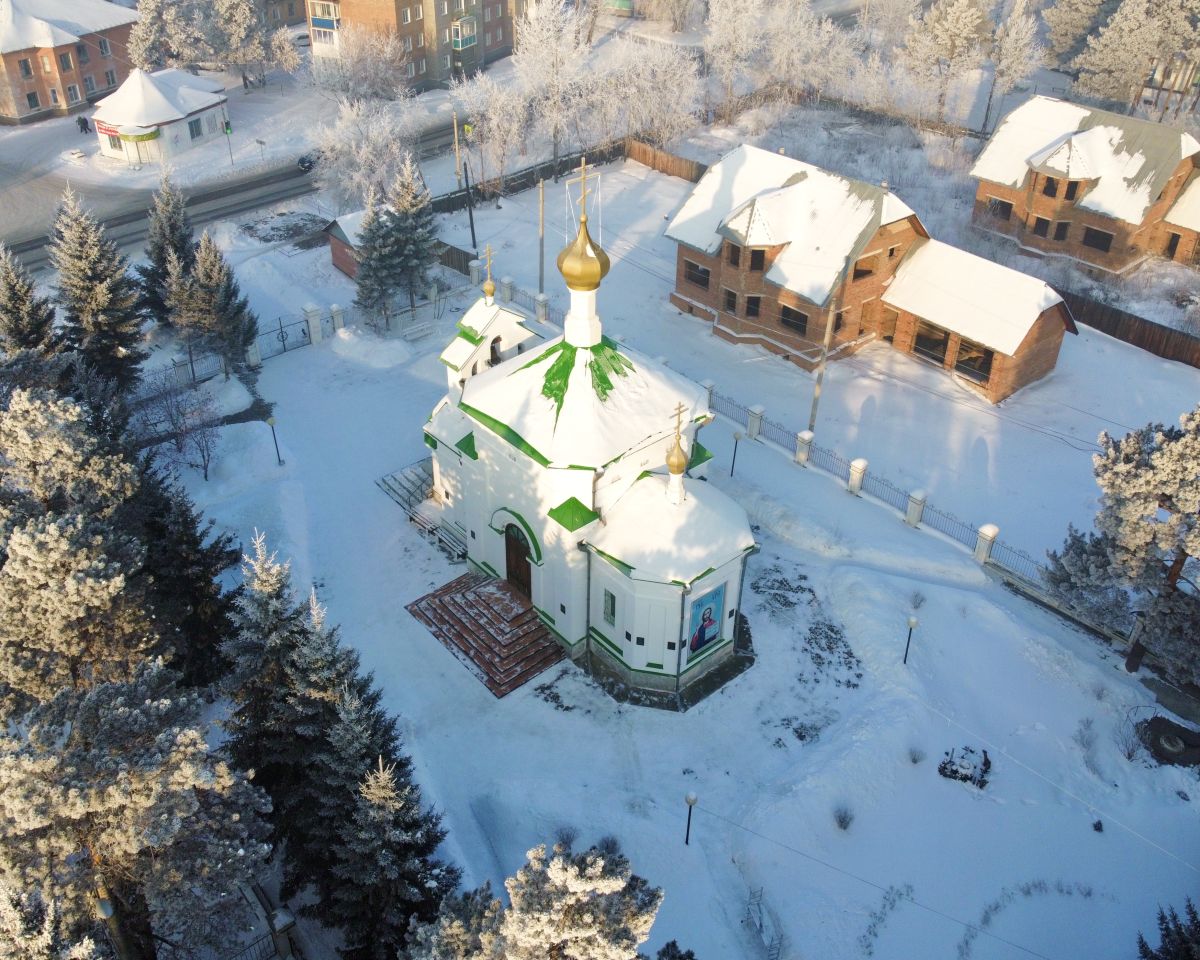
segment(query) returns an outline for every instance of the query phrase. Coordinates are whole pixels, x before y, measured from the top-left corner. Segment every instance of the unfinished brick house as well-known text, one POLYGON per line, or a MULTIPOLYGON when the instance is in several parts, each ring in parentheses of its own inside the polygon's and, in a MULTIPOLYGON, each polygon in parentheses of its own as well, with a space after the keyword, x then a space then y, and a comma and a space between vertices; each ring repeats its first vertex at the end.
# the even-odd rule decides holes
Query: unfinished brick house
POLYGON ((328 236, 332 264, 345 275, 352 279, 356 279, 358 267, 358 258, 356 249, 360 240, 362 226, 367 214, 366 209, 344 215, 328 223, 323 231, 328 236))
POLYGON ((674 306, 712 322, 715 334, 733 342, 760 345, 810 370, 817 364, 828 335, 830 360, 842 357, 875 340, 940 366, 994 403, 1053 370, 1065 331, 1076 329, 1060 297, 1041 281, 930 239, 916 214, 887 188, 841 177, 803 162, 744 145, 732 151, 707 171, 666 231, 678 243, 674 306))
POLYGON ((1013 239, 1024 248, 1046 255, 1070 257, 1109 272, 1125 273, 1153 254, 1187 264, 1200 264, 1200 188, 1197 184, 1200 143, 1179 128, 1036 96, 1011 112, 999 125, 971 172, 979 180, 973 216, 976 226, 1013 239))

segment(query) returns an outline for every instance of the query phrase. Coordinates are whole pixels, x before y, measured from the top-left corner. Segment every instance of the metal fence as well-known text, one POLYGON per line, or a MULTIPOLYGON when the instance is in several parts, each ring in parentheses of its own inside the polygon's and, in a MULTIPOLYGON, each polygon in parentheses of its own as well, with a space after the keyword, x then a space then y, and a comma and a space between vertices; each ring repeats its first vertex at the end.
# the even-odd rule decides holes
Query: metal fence
POLYGON ((850 461, 829 449, 812 444, 809 453, 809 464, 835 476, 844 482, 849 480, 850 472, 850 461))
POLYGON ((797 439, 796 434, 783 425, 771 420, 763 418, 760 429, 760 435, 795 454, 797 439))
POLYGON ((307 322, 303 319, 296 321, 285 322, 283 318, 277 318, 272 328, 259 334, 257 341, 261 359, 266 359, 309 344, 311 342, 307 322))
POLYGON ((895 485, 885 478, 868 470, 863 483, 862 491, 890 505, 902 513, 907 511, 909 497, 908 493, 895 485))
POLYGON ((749 407, 740 404, 732 398, 713 391, 711 395, 711 407, 717 413, 744 426, 747 426, 749 417, 749 407))
POLYGON ((211 353, 194 353, 188 358, 174 360, 170 367, 165 367, 147 376, 143 377, 134 395, 134 403, 145 403, 179 388, 197 385, 213 378, 224 371, 223 360, 218 355, 211 353))
POLYGON ((977 528, 969 524, 950 513, 927 504, 923 513, 922 522, 968 547, 973 549, 977 543, 978 537, 977 528))
POLYGON ((1036 560, 1027 553, 998 540, 992 547, 991 562, 1037 585, 1045 584, 1044 574, 1048 571, 1046 565, 1036 560))

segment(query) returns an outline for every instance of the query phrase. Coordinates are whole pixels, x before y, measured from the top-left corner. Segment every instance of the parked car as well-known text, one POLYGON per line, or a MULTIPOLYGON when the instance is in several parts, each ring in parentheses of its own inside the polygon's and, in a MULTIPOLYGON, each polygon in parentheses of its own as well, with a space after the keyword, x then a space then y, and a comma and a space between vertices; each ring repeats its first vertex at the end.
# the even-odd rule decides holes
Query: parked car
POLYGON ((302 155, 297 161, 297 165, 300 170, 306 173, 310 172, 314 169, 318 162, 318 155, 314 153, 302 155))

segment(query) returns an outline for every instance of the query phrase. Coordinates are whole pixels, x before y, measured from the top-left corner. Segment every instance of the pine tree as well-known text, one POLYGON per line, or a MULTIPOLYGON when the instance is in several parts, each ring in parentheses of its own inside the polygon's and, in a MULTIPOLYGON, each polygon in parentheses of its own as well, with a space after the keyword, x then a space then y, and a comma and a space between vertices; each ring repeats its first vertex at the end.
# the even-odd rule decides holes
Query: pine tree
POLYGON ((674 939, 662 946, 656 955, 656 960, 696 960, 695 953, 691 950, 682 950, 674 939))
POLYGON ((163 67, 171 61, 171 45, 168 37, 167 10, 176 5, 168 0, 138 0, 138 18, 131 29, 128 42, 128 54, 133 65, 143 70, 150 71, 163 67))
POLYGON ((181 259, 171 251, 167 255, 166 301, 171 321, 184 337, 190 351, 197 349, 212 351, 222 357, 227 379, 231 371, 242 373, 246 368, 246 352, 257 335, 258 321, 241 292, 230 265, 206 231, 197 246, 193 267, 189 273, 181 259))
POLYGON ((1036 18, 1027 11, 1026 0, 1015 0, 1007 17, 995 27, 991 56, 994 68, 994 74, 985 112, 985 127, 994 96, 999 96, 1002 102, 1005 95, 1034 72, 1043 63, 1045 51, 1038 38, 1038 29, 1036 18))
POLYGON ((935 0, 932 6, 910 22, 910 28, 901 52, 901 63, 913 79, 930 85, 936 90, 938 118, 944 120, 950 84, 982 64, 989 26, 986 14, 977 0, 935 0))
POLYGON ((373 190, 368 197, 366 213, 361 226, 357 248, 357 265, 355 306, 373 317, 382 319, 384 328, 389 329, 393 298, 401 286, 403 275, 403 250, 396 220, 378 201, 373 190))
POLYGON ((1090 95, 1128 104, 1131 112, 1154 65, 1160 57, 1170 55, 1164 31, 1164 21, 1156 5, 1148 0, 1123 0, 1100 32, 1088 36, 1085 49, 1075 58, 1074 65, 1079 72, 1078 87, 1090 95))
POLYGON ((436 221, 430 194, 411 154, 406 154, 389 196, 390 208, 389 216, 395 221, 395 230, 399 240, 400 284, 408 294, 411 309, 415 314, 417 293, 428 290, 430 269, 437 262, 440 245, 436 233, 436 221))
POLYGON ((1057 0, 1043 10, 1041 16, 1047 27, 1050 51, 1059 64, 1069 64, 1081 53, 1089 36, 1097 32, 1100 26, 1111 14, 1115 6, 1114 0, 1057 0))
POLYGON ((48 904, 38 892, 20 895, 10 886, 0 883, 0 955, 10 960, 102 960, 102 955, 92 939, 87 937, 72 944, 68 943, 61 929, 61 920, 57 907, 52 900, 48 904))
POLYGON ((544 845, 528 851, 528 863, 505 884, 512 902, 502 921, 505 960, 543 960, 547 957, 574 957, 592 960, 628 960, 636 955, 637 947, 647 939, 663 896, 661 889, 649 887, 645 880, 633 874, 627 859, 616 850, 595 848, 575 855, 567 844, 559 843, 548 856, 544 845))
POLYGON ((447 896, 442 902, 437 918, 430 923, 415 923, 410 933, 407 949, 401 956, 405 960, 502 960, 500 926, 503 910, 500 901, 494 897, 489 882, 475 891, 447 896))
POLYGON ((4 245, 0 242, 0 353, 13 354, 23 350, 33 351, 46 357, 56 353, 57 344, 54 328, 55 312, 48 299, 38 296, 33 280, 26 269, 4 245))
POLYGON ((63 314, 65 341, 92 366, 97 374, 115 383, 126 393, 139 379, 139 367, 146 355, 141 346, 142 336, 136 285, 126 272, 126 261, 97 221, 81 208, 74 192, 67 190, 54 225, 49 258, 59 274, 57 296, 63 314))
POLYGON ((412 920, 431 921, 437 914, 441 900, 457 883, 457 871, 434 860, 433 855, 444 836, 437 818, 421 809, 420 790, 381 759, 362 781, 350 818, 344 819, 332 869, 338 884, 329 907, 332 918, 342 927, 346 945, 338 952, 346 960, 393 960, 403 947, 412 920))
POLYGON ((139 279, 144 314, 164 325, 170 324, 170 315, 167 304, 168 254, 174 253, 184 274, 191 273, 195 260, 195 242, 192 224, 186 209, 186 201, 181 191, 174 186, 165 171, 154 196, 149 218, 147 244, 145 249, 146 263, 136 269, 139 279))
POLYGON ((116 940, 131 944, 138 956, 154 956, 151 936, 184 941, 194 947, 226 945, 241 911, 238 885, 252 880, 268 852, 262 815, 270 808, 263 795, 211 753, 201 723, 203 700, 180 691, 160 662, 150 661, 128 682, 101 683, 86 690, 66 690, 30 715, 0 742, 0 868, 7 882, 20 888, 44 890, 62 906, 64 921, 72 933, 91 926, 99 893, 114 905, 108 928, 116 940))
POLYGON ((1070 524, 1068 534, 1061 551, 1047 551, 1049 563, 1044 576, 1045 582, 1055 596, 1096 622, 1109 625, 1125 632, 1132 626, 1133 618, 1130 593, 1121 583, 1120 576, 1112 561, 1114 542, 1106 534, 1082 533, 1070 524))
POLYGON ((1185 919, 1181 920, 1173 907, 1166 912, 1160 908, 1158 912, 1158 925, 1160 937, 1160 946, 1156 949, 1151 948, 1140 933, 1138 939, 1138 960, 1197 960, 1200 956, 1200 915, 1189 897, 1185 906, 1185 919))

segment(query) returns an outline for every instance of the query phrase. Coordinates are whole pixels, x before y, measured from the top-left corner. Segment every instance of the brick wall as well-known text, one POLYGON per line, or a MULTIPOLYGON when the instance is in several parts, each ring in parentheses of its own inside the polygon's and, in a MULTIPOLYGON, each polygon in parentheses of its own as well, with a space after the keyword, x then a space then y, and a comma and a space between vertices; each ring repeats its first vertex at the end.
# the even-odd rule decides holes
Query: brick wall
POLYGON ((351 279, 355 279, 357 274, 357 260, 354 249, 335 236, 330 235, 329 244, 331 255, 331 260, 334 266, 351 279))

